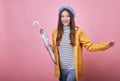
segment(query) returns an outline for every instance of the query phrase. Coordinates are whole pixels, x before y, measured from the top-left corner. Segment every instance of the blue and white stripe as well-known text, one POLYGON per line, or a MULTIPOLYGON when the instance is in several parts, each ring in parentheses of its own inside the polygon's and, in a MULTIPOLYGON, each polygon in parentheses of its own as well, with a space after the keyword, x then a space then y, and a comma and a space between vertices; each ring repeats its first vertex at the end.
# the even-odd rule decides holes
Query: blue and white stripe
POLYGON ((74 52, 73 47, 74 46, 70 45, 70 36, 69 38, 70 30, 70 26, 66 27, 64 27, 64 31, 61 42, 60 41, 60 46, 58 46, 59 53, 60 59, 61 70, 62 69, 74 69, 74 52))

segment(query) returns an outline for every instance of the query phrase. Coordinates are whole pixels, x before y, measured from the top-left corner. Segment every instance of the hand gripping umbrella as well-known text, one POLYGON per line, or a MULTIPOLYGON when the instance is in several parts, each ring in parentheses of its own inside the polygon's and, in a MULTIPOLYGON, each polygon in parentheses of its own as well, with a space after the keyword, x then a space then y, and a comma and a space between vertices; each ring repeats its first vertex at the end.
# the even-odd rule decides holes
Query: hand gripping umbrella
POLYGON ((55 64, 56 64, 54 56, 53 51, 50 45, 49 46, 49 42, 46 32, 45 33, 44 29, 42 29, 38 21, 35 20, 33 23, 33 27, 34 27, 36 23, 39 27, 40 29, 40 34, 42 38, 46 48, 48 51, 51 58, 54 63, 55 64))

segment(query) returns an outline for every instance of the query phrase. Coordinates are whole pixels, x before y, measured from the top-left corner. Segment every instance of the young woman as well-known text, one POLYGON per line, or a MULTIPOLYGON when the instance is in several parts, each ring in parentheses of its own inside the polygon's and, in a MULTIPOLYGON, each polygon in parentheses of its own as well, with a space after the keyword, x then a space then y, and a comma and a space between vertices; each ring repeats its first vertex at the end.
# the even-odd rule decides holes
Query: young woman
POLYGON ((81 76, 83 71, 82 54, 82 49, 84 46, 87 50, 92 51, 102 51, 107 49, 113 46, 114 44, 114 42, 108 42, 96 44, 93 43, 79 27, 75 26, 75 22, 74 20, 75 16, 75 12, 74 11, 71 7, 65 6, 64 6, 59 9, 58 14, 59 15, 58 24, 57 28, 53 31, 52 36, 52 46, 55 57, 56 64, 55 67, 55 76, 59 77, 59 81, 78 81, 80 77, 81 76))

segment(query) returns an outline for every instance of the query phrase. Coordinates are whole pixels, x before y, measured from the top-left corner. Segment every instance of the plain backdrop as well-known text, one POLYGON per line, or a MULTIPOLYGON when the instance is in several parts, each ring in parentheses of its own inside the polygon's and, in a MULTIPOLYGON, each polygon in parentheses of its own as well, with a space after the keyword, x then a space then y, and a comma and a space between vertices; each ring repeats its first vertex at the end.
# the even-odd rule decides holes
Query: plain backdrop
POLYGON ((104 42, 115 41, 115 46, 105 51, 97 52, 90 52, 85 49, 83 51, 84 74, 81 78, 80 81, 120 81, 120 76, 119 78, 120 72, 120 51, 119 53, 120 47, 120 42, 119 44, 120 38, 119 39, 120 31, 120 0, 0 0, 0 81, 58 81, 58 78, 54 77, 54 65, 50 58, 50 57, 47 51, 44 46, 44 44, 40 36, 39 27, 37 26, 33 27, 32 24, 34 20, 38 20, 43 29, 47 32, 49 39, 50 44, 51 42, 51 34, 54 28, 57 27, 58 15, 57 10, 62 6, 70 6, 75 10, 76 14, 75 21, 76 21, 76 25, 80 27, 94 43, 104 42))

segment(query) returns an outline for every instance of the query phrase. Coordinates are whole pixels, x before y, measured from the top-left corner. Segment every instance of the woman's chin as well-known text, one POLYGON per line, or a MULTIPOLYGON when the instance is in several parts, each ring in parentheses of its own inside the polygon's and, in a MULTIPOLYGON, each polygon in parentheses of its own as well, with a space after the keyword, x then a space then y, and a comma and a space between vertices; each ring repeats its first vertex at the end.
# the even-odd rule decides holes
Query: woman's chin
POLYGON ((68 26, 70 24, 63 24, 64 26, 68 26))

